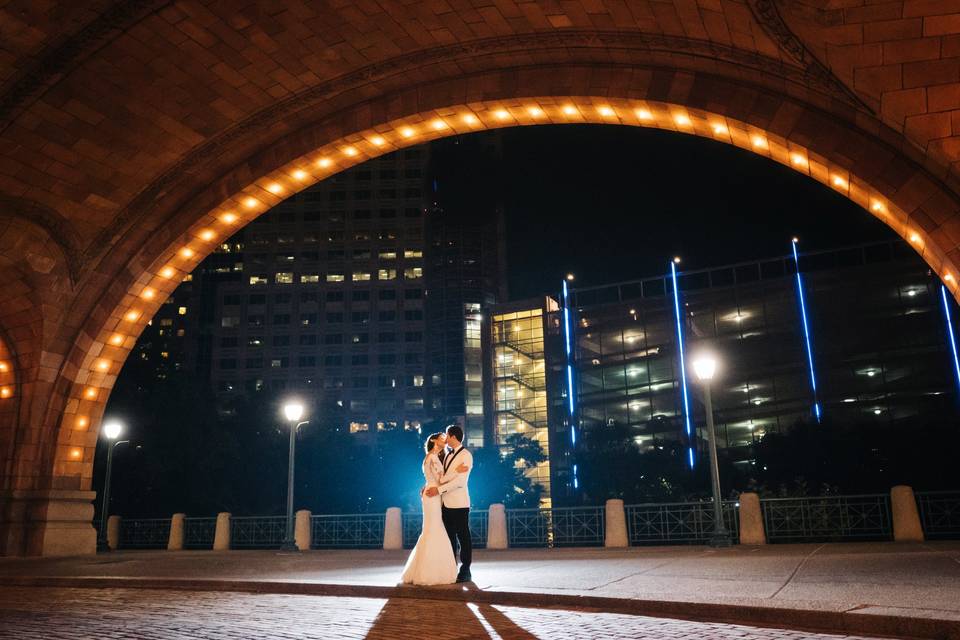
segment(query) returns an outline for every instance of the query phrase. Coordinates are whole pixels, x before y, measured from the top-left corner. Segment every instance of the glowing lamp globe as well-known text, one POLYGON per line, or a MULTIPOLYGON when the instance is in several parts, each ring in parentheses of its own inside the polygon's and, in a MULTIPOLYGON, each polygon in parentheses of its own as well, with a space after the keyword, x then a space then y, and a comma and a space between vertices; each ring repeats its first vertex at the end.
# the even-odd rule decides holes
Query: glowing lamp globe
POLYGON ((299 421, 304 412, 304 408, 302 404, 298 403, 289 403, 284 406, 284 412, 285 416, 288 421, 299 421))
POLYGON ((110 421, 103 425, 103 433, 107 439, 114 440, 120 435, 123 430, 123 427, 121 423, 117 421, 110 421))
POLYGON ((716 358, 709 354, 701 354, 694 359, 693 366, 695 374, 699 380, 708 381, 714 377, 717 366, 717 362, 716 358))

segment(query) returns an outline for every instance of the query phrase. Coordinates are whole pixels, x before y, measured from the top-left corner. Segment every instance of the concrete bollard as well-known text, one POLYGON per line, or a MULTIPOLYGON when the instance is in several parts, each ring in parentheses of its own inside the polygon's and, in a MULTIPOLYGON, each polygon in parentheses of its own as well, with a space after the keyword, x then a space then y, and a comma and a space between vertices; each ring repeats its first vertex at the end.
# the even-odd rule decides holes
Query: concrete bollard
POLYGON ((395 550, 403 548, 403 538, 401 508, 397 507, 391 507, 386 510, 383 545, 383 549, 388 550, 395 550))
POLYGON ((620 548, 629 546, 629 542, 626 523, 624 504, 623 499, 607 499, 605 507, 605 533, 604 546, 612 548, 620 548))
POLYGON ((231 514, 228 512, 222 512, 217 515, 213 550, 230 550, 231 536, 230 532, 231 524, 231 514))
POLYGON ((295 544, 300 551, 306 551, 310 550, 312 541, 311 520, 312 513, 308 510, 298 510, 295 515, 295 544))
POLYGON ((924 542, 924 536, 917 506, 915 495, 911 486, 899 485, 892 488, 890 494, 894 540, 898 542, 924 542))
POLYGON ((509 545, 508 540, 506 517, 504 504, 496 503, 489 506, 488 517, 487 542, 486 549, 507 549, 509 545))
POLYGON ((183 550, 184 546, 184 534, 185 514, 181 513, 177 513, 172 515, 167 549, 173 551, 183 550))
POLYGON ((766 544, 765 528, 758 494, 750 492, 739 494, 739 516, 740 544, 749 545, 759 545, 766 544))
POLYGON ((115 516, 109 516, 107 522, 107 543, 110 550, 117 550, 119 546, 121 516, 113 515, 115 516))

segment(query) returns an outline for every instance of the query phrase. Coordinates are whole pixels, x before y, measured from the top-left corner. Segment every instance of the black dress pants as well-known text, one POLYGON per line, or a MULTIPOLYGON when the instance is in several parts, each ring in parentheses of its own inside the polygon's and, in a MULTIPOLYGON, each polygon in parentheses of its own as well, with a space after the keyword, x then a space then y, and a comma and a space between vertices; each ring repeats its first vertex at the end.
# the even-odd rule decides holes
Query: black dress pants
POLYGON ((442 506, 442 521, 450 539, 451 545, 456 557, 459 541, 459 553, 461 565, 460 574, 469 573, 472 559, 472 544, 469 527, 469 508, 449 508, 442 506))

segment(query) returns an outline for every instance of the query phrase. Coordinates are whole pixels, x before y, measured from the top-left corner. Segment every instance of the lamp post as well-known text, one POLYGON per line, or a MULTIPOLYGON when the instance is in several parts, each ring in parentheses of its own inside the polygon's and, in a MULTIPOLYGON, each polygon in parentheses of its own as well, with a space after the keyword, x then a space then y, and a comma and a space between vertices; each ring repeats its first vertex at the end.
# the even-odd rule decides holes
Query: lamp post
POLYGON ((711 393, 711 382, 716 372, 717 366, 717 359, 710 353, 700 353, 693 361, 693 368, 696 376, 703 386, 703 392, 710 459, 710 469, 714 511, 714 530, 709 542, 712 547, 726 547, 732 544, 729 532, 727 531, 723 520, 721 496, 716 440, 711 393))
POLYGON ((295 541, 294 528, 294 515, 293 511, 294 495, 295 451, 295 437, 298 428, 309 421, 299 421, 304 412, 304 405, 298 402, 288 402, 283 408, 285 417, 290 424, 288 472, 286 525, 285 538, 281 546, 282 551, 298 551, 295 541))
POLYGON ((101 523, 97 543, 97 551, 110 551, 107 538, 107 527, 112 469, 112 461, 114 449, 119 445, 129 443, 129 439, 113 442, 119 437, 123 430, 123 425, 117 421, 110 421, 103 425, 103 432, 108 441, 107 465, 104 486, 101 510, 101 523))

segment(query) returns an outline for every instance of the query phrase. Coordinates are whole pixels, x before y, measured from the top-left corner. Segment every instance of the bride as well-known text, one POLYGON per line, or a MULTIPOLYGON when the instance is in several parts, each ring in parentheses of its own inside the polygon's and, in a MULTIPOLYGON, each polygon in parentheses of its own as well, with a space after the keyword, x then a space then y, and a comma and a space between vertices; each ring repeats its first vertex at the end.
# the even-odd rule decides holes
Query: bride
MULTIPOLYGON (((456 582, 458 570, 451 543, 442 521, 441 508, 441 497, 438 495, 430 497, 421 492, 423 518, 422 531, 416 544, 409 556, 402 575, 403 584, 429 585, 452 584, 456 582)), ((429 436, 425 444, 426 455, 422 464, 423 473, 426 480, 426 488, 440 486, 440 480, 443 475, 443 467, 439 457, 446 445, 446 436, 442 433, 436 433, 429 436)), ((461 464, 455 471, 463 474, 468 468, 461 464)))

